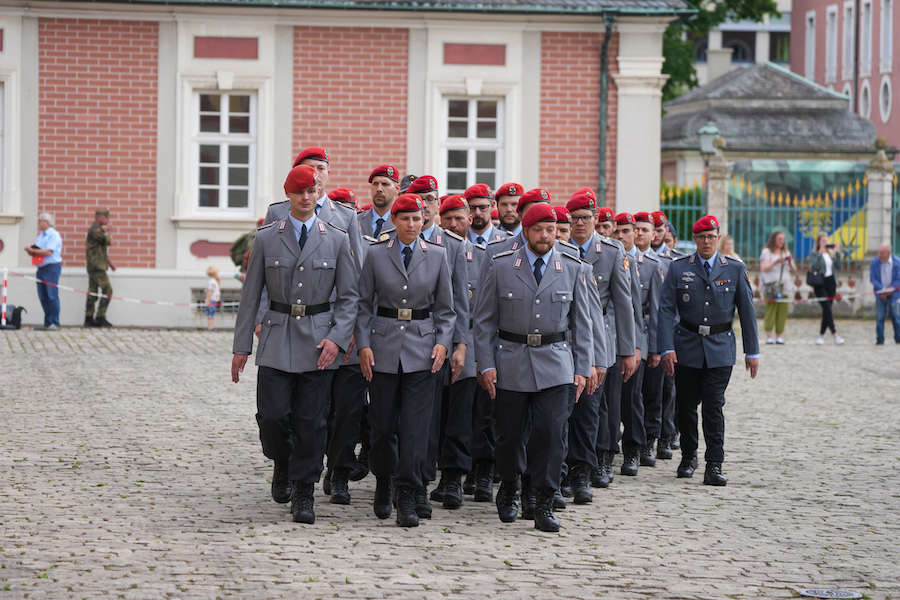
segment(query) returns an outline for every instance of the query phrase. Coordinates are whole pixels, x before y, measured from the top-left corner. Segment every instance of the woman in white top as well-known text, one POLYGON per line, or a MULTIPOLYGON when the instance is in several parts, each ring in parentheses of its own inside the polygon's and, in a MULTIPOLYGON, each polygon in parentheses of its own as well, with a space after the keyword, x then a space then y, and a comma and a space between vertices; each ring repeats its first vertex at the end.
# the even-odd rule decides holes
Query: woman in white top
POLYGON ((205 304, 205 310, 207 317, 208 325, 208 329, 212 330, 214 326, 214 317, 218 303, 219 303, 221 294, 220 290, 221 284, 218 268, 211 266, 205 271, 209 278, 206 291, 205 304))
POLYGON ((763 295, 765 303, 764 327, 766 332, 766 344, 784 344, 783 334, 785 327, 790 299, 793 297, 793 282, 796 271, 792 256, 786 246, 786 237, 783 231, 775 230, 769 237, 760 257, 760 281, 763 288, 763 295), (777 337, 773 339, 773 331, 777 337))
POLYGON ((835 344, 843 344, 844 340, 836 332, 832 309, 832 305, 836 290, 836 274, 841 265, 839 243, 830 243, 828 234, 823 232, 818 234, 813 252, 809 255, 809 270, 820 272, 824 275, 824 283, 814 286, 814 293, 817 298, 824 298, 818 302, 822 308, 822 319, 820 327, 820 334, 816 341, 817 344, 823 344, 826 330, 831 330, 835 344))

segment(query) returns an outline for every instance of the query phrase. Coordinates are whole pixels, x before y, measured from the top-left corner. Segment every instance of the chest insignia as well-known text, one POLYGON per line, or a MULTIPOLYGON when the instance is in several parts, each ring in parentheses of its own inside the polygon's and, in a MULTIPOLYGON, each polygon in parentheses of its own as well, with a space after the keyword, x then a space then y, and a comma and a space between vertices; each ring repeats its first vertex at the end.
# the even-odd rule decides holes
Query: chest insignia
POLYGON ((554 265, 556 272, 562 272, 562 266, 561 261, 557 259, 557 260, 554 261, 554 265))

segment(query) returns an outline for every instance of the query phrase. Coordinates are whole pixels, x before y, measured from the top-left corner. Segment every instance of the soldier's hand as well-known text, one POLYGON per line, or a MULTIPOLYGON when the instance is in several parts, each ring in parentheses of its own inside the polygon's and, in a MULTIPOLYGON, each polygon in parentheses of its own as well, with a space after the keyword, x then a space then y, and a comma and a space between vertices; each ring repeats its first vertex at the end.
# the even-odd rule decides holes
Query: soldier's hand
POLYGON ((261 330, 262 324, 260 323, 258 323, 255 328, 254 331, 256 337, 259 337, 261 330))
POLYGON ((432 350, 431 357, 433 360, 433 364, 431 370, 432 373, 437 373, 442 367, 447 355, 447 348, 441 344, 435 344, 432 350))
POLYGON ((372 378, 372 368, 375 364, 373 352, 369 347, 359 349, 360 366, 362 374, 367 381, 371 382, 372 378))
POLYGON ((577 402, 585 388, 587 384, 587 380, 584 376, 575 374, 574 379, 574 384, 576 387, 576 392, 575 397, 577 402))
POLYGON ((636 348, 635 351, 634 358, 635 369, 636 371, 639 366, 642 358, 642 354, 640 348, 636 348))
POLYGON ((233 356, 231 369, 232 381, 235 383, 239 382, 239 375, 243 371, 249 355, 235 353, 233 356))
POLYGON ((623 377, 623 382, 627 382, 635 372, 637 369, 637 363, 634 354, 630 356, 624 356, 620 358, 620 371, 623 377))
POLYGON ((745 368, 750 371, 751 378, 755 378, 757 375, 759 363, 759 358, 745 358, 745 368))
POLYGON ((451 357, 451 383, 454 383, 457 379, 464 367, 467 348, 465 344, 457 344, 451 357))
POLYGON ((656 368, 660 363, 660 356, 657 354, 650 354, 648 360, 648 368, 656 368))
POLYGON ((346 352, 344 356, 344 363, 348 363, 353 355, 353 351, 355 347, 355 334, 351 335, 351 339, 346 352))
POLYGON ((595 376, 596 376, 594 388, 589 393, 593 394, 601 387, 605 378, 606 373, 606 369, 599 367, 595 367, 595 376))
POLYGON ((674 369, 677 362, 677 357, 674 351, 666 354, 662 356, 661 361, 665 374, 670 376, 674 375, 674 369))
POLYGON ((335 360, 339 352, 339 347, 334 342, 327 338, 325 338, 317 345, 317 349, 321 349, 320 355, 317 361, 317 366, 318 370, 323 370, 329 367, 335 360))
POLYGON ((496 369, 489 369, 478 376, 481 386, 488 392, 490 399, 495 399, 496 395, 496 386, 497 376, 496 369))

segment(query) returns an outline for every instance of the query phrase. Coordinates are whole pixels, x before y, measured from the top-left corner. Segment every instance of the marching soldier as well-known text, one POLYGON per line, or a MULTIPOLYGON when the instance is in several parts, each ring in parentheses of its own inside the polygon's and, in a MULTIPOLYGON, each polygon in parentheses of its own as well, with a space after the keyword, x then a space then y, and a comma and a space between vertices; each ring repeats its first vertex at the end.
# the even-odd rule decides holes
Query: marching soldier
POLYGON ((615 220, 614 213, 611 208, 605 207, 600 207, 597 212, 595 230, 602 236, 609 239, 613 239, 613 234, 615 230, 615 220))
POLYGON ((235 327, 232 367, 232 380, 237 383, 252 349, 252 329, 264 284, 271 298, 265 314, 257 352, 258 378, 258 420, 264 453, 275 462, 273 496, 280 502, 276 488, 286 477, 290 482, 293 521, 312 524, 315 520, 313 490, 321 474, 327 435, 327 417, 336 358, 341 349, 349 347, 359 299, 357 288, 357 270, 346 232, 315 217, 317 192, 316 170, 300 164, 288 174, 284 187, 292 205, 288 217, 258 230, 254 243, 235 327))
POLYGON ((557 240, 564 242, 570 242, 571 234, 571 221, 570 214, 567 208, 563 206, 553 207, 557 215, 557 233, 556 231, 557 240))
POLYGON ((391 222, 395 232, 383 240, 372 244, 367 252, 360 279, 360 304, 356 335, 362 373, 369 382, 370 405, 368 413, 371 441, 370 466, 376 477, 374 512, 379 519, 387 519, 392 511, 392 484, 397 487, 397 524, 404 527, 417 527, 419 518, 415 510, 415 492, 424 486, 423 475, 427 453, 428 425, 434 403, 434 376, 440 371, 452 342, 455 320, 450 274, 445 249, 418 238, 423 222, 421 198, 413 194, 404 194, 392 202, 391 222))
MULTIPOLYGON (((476 184, 466 189, 463 196, 469 206, 470 221, 468 229, 468 238, 474 244, 484 246, 492 241, 510 237, 507 232, 494 226, 491 216, 496 209, 496 204, 488 186, 484 184, 476 184)), ((511 196, 521 195, 523 189, 517 184, 506 184, 499 189, 498 193, 502 191, 511 196)))
POLYGON ((522 215, 518 203, 519 196, 524 195, 524 189, 519 183, 507 183, 499 187, 494 194, 494 198, 498 213, 499 227, 505 231, 508 235, 513 236, 518 235, 522 230, 521 221, 522 215))
POLYGON ((355 216, 356 209, 357 207, 356 196, 352 189, 344 187, 336 188, 327 194, 328 199, 345 206, 353 210, 355 216))
POLYGON ((660 303, 659 338, 663 366, 666 372, 675 375, 676 399, 676 418, 681 437, 682 458, 677 473, 678 478, 691 478, 697 466, 698 431, 697 406, 701 406, 706 447, 704 485, 726 486, 721 466, 724 459, 724 394, 736 359, 736 346, 732 323, 736 309, 740 319, 746 368, 754 379, 758 369, 758 347, 757 326, 750 283, 745 265, 741 261, 718 254, 719 224, 715 217, 708 215, 699 219, 692 227, 697 253, 674 260, 664 280, 660 303))
POLYGON ((515 251, 508 251, 495 256, 484 275, 481 292, 476 299, 475 328, 476 359, 482 384, 496 401, 497 467, 503 480, 497 496, 498 515, 503 523, 516 520, 519 502, 519 478, 527 469, 537 493, 537 505, 534 515, 535 528, 544 531, 558 531, 560 525, 553 513, 553 496, 557 489, 565 451, 563 438, 572 386, 577 398, 585 387, 591 371, 591 327, 588 314, 587 286, 579 260, 554 248, 556 216, 550 204, 540 203, 529 210, 523 222, 527 245, 515 251), (526 465, 526 439, 529 448, 526 465))
POLYGON ((372 206, 358 214, 358 221, 361 232, 379 241, 386 239, 385 235, 392 233, 395 229, 392 224, 391 213, 392 206, 399 192, 399 173, 395 166, 389 165, 380 165, 371 172, 368 181, 371 187, 372 206))

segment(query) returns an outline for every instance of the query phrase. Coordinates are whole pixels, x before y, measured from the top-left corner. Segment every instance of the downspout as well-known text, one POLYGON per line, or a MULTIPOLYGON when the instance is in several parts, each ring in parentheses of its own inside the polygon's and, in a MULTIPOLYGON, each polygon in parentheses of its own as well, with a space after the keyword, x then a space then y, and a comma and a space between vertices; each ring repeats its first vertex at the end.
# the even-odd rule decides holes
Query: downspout
POLYGON ((608 89, 609 53, 608 49, 615 21, 615 15, 611 13, 604 13, 605 26, 605 33, 602 45, 601 52, 600 94, 599 137, 599 153, 598 202, 605 206, 606 203, 606 158, 607 136, 608 89))
POLYGON ((855 0, 854 17, 854 76, 853 87, 853 112, 859 115, 859 50, 860 46, 859 37, 859 20, 860 0, 855 0))

